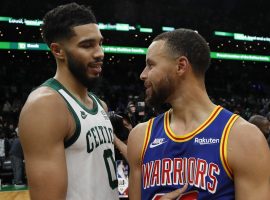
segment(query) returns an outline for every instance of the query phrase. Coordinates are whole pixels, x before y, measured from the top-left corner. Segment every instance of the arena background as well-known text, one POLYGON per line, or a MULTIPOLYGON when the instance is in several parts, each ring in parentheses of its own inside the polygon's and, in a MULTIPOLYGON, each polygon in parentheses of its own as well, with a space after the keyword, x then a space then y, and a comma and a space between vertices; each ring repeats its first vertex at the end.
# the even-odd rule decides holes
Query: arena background
MULTIPOLYGON (((223 106, 247 119, 254 114, 269 115, 270 77, 270 47, 270 22, 269 1, 265 0, 250 1, 240 0, 162 0, 152 1, 134 0, 88 1, 76 1, 91 6, 98 20, 104 38, 105 58, 102 83, 94 91, 109 105, 109 110, 121 113, 125 112, 129 101, 140 102, 144 99, 144 89, 139 77, 145 62, 145 50, 156 35, 162 32, 181 27, 194 29, 204 36, 209 43, 213 58, 206 77, 206 83, 209 94, 215 103, 223 106), (126 47, 139 47, 139 49, 126 47)), ((53 75, 56 67, 52 54, 39 43, 44 43, 40 35, 40 26, 37 25, 47 11, 60 4, 71 2, 62 0, 56 1, 2 0, 0 4, 0 72, 0 132, 6 139, 11 140, 15 137, 15 130, 21 108, 31 90, 53 75), (19 46, 21 42, 25 46, 19 46)), ((0 168, 2 174, 4 170, 0 168)))

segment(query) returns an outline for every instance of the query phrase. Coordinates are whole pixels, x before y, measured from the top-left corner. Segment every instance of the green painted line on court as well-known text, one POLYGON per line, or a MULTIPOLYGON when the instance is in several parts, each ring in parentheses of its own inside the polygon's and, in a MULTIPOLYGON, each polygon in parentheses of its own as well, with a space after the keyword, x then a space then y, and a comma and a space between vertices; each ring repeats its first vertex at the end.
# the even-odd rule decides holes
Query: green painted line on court
POLYGON ((18 191, 27 190, 29 189, 28 186, 16 187, 13 185, 2 185, 1 189, 0 187, 0 192, 14 191, 18 191))

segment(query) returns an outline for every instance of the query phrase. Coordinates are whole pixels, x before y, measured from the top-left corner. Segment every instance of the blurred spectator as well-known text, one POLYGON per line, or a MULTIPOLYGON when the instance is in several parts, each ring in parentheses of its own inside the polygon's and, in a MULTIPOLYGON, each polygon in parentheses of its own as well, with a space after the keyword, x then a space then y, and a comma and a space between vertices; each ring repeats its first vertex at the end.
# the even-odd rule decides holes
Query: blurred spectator
POLYGON ((4 116, 0 115, 0 125, 4 126, 3 125, 4 121, 3 122, 3 117, 4 116))
POLYGON ((261 131, 264 135, 267 140, 269 146, 270 148, 270 122, 266 117, 259 115, 254 115, 250 117, 249 122, 257 126, 261 131))
POLYGON ((122 113, 120 114, 123 118, 123 123, 124 127, 126 127, 130 133, 130 131, 131 131, 133 127, 130 120, 129 116, 126 114, 122 113))
POLYGON ((136 126, 137 122, 136 115, 136 109, 135 102, 131 101, 129 101, 127 105, 127 107, 126 111, 131 123, 133 127, 136 126))
POLYGON ((114 143, 116 148, 115 151, 115 159, 118 160, 122 160, 123 158, 127 159, 127 150, 126 143, 128 138, 129 132, 130 132, 128 128, 126 128, 123 121, 123 117, 113 111, 110 111, 108 114, 109 117, 113 127, 114 135, 114 143))
POLYGON ((8 140, 5 137, 4 133, 2 131, 1 133, 1 128, 0 131, 0 165, 1 167, 8 154, 9 146, 8 140))
POLYGON ((266 117, 270 122, 270 113, 269 111, 266 115, 266 117))
POLYGON ((12 168, 14 176, 13 182, 15 187, 19 187, 24 186, 23 181, 24 167, 23 158, 23 152, 22 147, 20 141, 18 137, 17 137, 13 140, 9 153, 11 161, 12 168))
POLYGON ((9 123, 11 124, 6 124, 6 126, 4 130, 5 130, 5 133, 6 137, 10 139, 10 143, 12 143, 14 137, 15 138, 17 135, 17 131, 16 133, 15 127, 13 123, 9 123))
POLYGON ((2 113, 7 113, 11 112, 11 108, 12 108, 11 104, 8 99, 6 99, 5 103, 4 103, 2 111, 4 112, 2 113))

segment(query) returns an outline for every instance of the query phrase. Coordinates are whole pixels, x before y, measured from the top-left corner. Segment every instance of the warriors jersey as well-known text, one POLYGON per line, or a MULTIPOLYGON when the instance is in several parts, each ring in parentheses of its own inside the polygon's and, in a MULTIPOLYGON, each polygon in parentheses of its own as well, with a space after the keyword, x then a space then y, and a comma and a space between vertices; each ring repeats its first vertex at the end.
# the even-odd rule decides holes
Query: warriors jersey
POLYGON ((187 182, 188 188, 180 199, 183 200, 233 200, 235 195, 233 177, 232 171, 228 165, 227 154, 227 142, 229 133, 231 128, 238 116, 219 106, 217 106, 206 121, 193 132, 180 136, 176 136, 170 127, 169 111, 153 119, 149 120, 146 131, 145 140, 142 153, 142 175, 141 182, 142 200, 155 200, 159 199, 166 193, 182 187, 187 182))
POLYGON ((93 100, 93 108, 89 109, 80 102, 55 79, 49 79, 41 86, 47 86, 58 92, 64 99, 76 123, 76 130, 71 138, 64 142, 68 176, 67 200, 114 200, 119 199, 118 196, 116 170, 114 154, 113 135, 113 131, 111 123, 98 98, 89 93, 89 97, 93 100))

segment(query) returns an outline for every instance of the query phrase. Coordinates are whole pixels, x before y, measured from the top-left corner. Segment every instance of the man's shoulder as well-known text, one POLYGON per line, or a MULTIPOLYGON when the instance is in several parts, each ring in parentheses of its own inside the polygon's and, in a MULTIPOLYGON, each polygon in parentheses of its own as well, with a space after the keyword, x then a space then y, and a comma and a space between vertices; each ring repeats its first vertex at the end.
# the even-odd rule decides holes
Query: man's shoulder
POLYGON ((264 151, 264 150, 268 149, 267 141, 266 140, 263 134, 259 129, 259 128, 240 117, 239 117, 234 124, 231 129, 228 140, 228 149, 230 153, 231 151, 238 156, 243 156, 247 155, 252 156, 250 155, 256 154, 256 152, 264 151))
POLYGON ((56 91, 50 88, 45 86, 41 86, 31 92, 28 97, 26 103, 27 106, 34 106, 50 104, 55 104, 64 103, 63 99, 62 98, 56 91))
POLYGON ((31 92, 26 101, 22 109, 20 116, 20 118, 26 116, 33 116, 45 118, 46 117, 54 117, 57 113, 61 112, 65 112, 66 109, 67 111, 67 107, 65 102, 61 95, 52 89, 48 87, 39 87, 31 92), (46 115, 43 114, 46 113, 46 115))
POLYGON ((43 137, 47 138, 48 132, 52 133, 56 136, 57 134, 61 139, 67 135, 67 133, 70 129, 70 123, 69 119, 70 119, 69 111, 66 104, 65 100, 55 91, 47 87, 40 87, 35 90, 31 92, 20 114, 19 123, 19 129, 20 135, 25 137, 34 134, 43 137))
POLYGON ((153 118, 145 122, 137 124, 131 131, 129 135, 129 136, 128 140, 131 141, 135 141, 139 142, 138 141, 143 143, 146 133, 147 127, 152 124, 150 123, 153 119, 153 118))
POLYGON ((235 122, 231 130, 231 134, 236 135, 234 136, 239 137, 239 139, 243 141, 248 140, 246 141, 250 140, 253 141, 254 139, 264 137, 261 131, 260 131, 258 127, 253 124, 252 124, 241 117, 239 117, 235 122))
POLYGON ((127 148, 128 156, 129 164, 139 166, 141 162, 141 156, 144 142, 145 138, 145 134, 148 122, 143 122, 145 123, 140 123, 133 128, 130 133, 128 139, 127 148))
POLYGON ((140 123, 138 124, 132 129, 130 134, 133 135, 131 134, 135 134, 139 133, 144 135, 145 132, 150 120, 152 119, 149 120, 145 122, 140 123))

